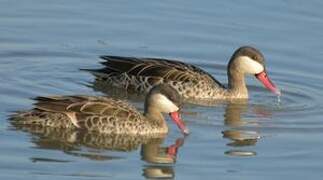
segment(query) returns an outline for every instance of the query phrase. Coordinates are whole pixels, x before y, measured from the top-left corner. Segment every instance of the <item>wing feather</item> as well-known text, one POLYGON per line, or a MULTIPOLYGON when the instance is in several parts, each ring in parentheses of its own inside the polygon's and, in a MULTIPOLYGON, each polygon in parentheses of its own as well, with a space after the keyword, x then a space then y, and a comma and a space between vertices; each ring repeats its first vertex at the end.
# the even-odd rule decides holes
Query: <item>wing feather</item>
POLYGON ((201 69, 193 65, 184 63, 176 60, 172 60, 156 58, 138 58, 132 57, 110 56, 100 56, 105 61, 101 63, 106 66, 101 69, 94 71, 103 73, 116 75, 117 74, 125 73, 131 76, 159 77, 160 77, 167 81, 188 81, 197 82, 202 79, 208 83, 215 84, 219 86, 224 87, 224 86, 208 73, 201 69))
POLYGON ((119 109, 125 111, 129 111, 133 112, 137 110, 131 105, 123 101, 110 98, 103 97, 85 96, 50 96, 48 97, 38 97, 34 99, 38 102, 34 103, 36 109, 44 111, 64 113, 77 113, 91 115, 111 115, 119 109))

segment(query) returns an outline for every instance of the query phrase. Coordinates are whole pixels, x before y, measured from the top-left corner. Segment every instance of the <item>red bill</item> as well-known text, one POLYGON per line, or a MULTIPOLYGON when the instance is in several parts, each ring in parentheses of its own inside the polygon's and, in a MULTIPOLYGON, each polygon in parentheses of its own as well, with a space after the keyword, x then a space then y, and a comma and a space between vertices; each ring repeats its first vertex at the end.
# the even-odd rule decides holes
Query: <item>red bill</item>
POLYGON ((187 135, 189 134, 189 130, 186 126, 182 119, 181 120, 180 114, 177 110, 176 112, 173 112, 169 113, 169 114, 172 119, 176 124, 180 130, 181 130, 183 134, 187 135))
POLYGON ((279 96, 281 95, 281 91, 273 84, 267 75, 266 71, 263 71, 263 72, 256 74, 256 78, 260 81, 262 82, 265 87, 276 95, 279 96))

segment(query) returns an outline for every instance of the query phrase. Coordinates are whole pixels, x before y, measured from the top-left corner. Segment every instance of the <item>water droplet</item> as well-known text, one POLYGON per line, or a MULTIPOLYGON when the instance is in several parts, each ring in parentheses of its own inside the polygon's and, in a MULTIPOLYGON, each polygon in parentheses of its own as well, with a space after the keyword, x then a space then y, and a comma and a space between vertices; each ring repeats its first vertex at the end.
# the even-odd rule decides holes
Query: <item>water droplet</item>
POLYGON ((281 104, 281 99, 282 93, 281 95, 281 90, 279 90, 279 95, 277 95, 277 102, 276 104, 279 108, 281 104))
POLYGON ((281 102, 281 96, 277 96, 277 103, 280 104, 281 102))

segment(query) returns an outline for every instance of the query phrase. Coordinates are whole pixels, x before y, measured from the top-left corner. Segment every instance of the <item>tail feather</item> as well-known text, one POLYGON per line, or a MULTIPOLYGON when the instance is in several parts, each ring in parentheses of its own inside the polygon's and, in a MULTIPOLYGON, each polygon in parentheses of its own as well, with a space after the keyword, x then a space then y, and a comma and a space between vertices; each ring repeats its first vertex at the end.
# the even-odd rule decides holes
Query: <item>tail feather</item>
POLYGON ((11 123, 15 126, 45 126, 54 127, 65 128, 74 127, 73 123, 70 120, 65 114, 61 113, 55 113, 43 111, 35 109, 34 110, 23 112, 19 112, 12 115, 11 115, 10 119, 11 123))
POLYGON ((37 111, 29 111, 25 112, 17 112, 11 115, 12 116, 8 119, 10 120, 12 124, 17 125, 43 125, 46 120, 46 118, 37 111))

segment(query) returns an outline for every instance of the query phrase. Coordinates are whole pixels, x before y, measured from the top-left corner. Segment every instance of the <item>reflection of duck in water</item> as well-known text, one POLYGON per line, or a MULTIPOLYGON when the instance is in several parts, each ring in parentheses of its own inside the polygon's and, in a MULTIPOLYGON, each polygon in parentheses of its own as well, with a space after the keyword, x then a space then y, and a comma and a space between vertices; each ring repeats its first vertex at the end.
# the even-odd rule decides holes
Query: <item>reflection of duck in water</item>
MULTIPOLYGON (((246 130, 246 125, 248 125, 248 122, 247 122, 241 118, 242 114, 248 110, 248 105, 247 101, 238 101, 240 102, 231 103, 227 104, 226 111, 225 109, 224 119, 225 125, 229 126, 229 129, 223 131, 223 137, 231 140, 233 141, 229 143, 226 145, 233 147, 234 149, 228 151, 225 153, 230 155, 237 156, 252 156, 256 154, 255 152, 251 151, 247 151, 239 149, 235 149, 239 147, 250 146, 254 146, 260 138, 260 134, 257 132, 253 130, 246 130)), ((260 107, 255 107, 256 112, 256 114, 260 107)))
POLYGON ((267 88, 279 96, 280 92, 270 80, 267 75, 264 58, 260 52, 254 48, 245 46, 236 50, 232 56, 228 64, 228 88, 226 88, 208 73, 195 66, 181 62, 163 59, 149 58, 119 57, 120 56, 102 56, 102 59, 107 60, 101 63, 106 67, 96 70, 88 70, 96 76, 98 81, 104 82, 108 85, 142 93, 147 92, 156 84, 165 83, 169 84, 177 90, 186 100, 197 103, 202 100, 231 99, 244 99, 249 98, 244 75, 249 74, 255 75, 264 85, 267 88))
MULTIPOLYGON (((44 126, 31 125, 27 125, 12 123, 13 127, 17 130, 27 132, 33 135, 32 142, 37 145, 37 147, 44 149, 48 149, 61 150, 68 154, 75 155, 75 151, 80 151, 82 146, 97 149, 97 150, 102 149, 116 151, 121 151, 125 152, 137 150, 142 144, 142 155, 143 159, 149 162, 156 163, 174 163, 175 158, 177 149, 182 145, 183 139, 179 138, 174 145, 171 145, 167 148, 160 148, 160 145, 164 142, 164 137, 139 136, 110 134, 79 130, 80 129, 66 129, 54 127, 44 126), (157 156, 158 152, 163 152, 169 155, 168 160, 157 161, 159 159, 152 156, 157 156), (161 149, 163 151, 157 149, 161 149)), ((100 159, 105 161, 105 157, 100 159)), ((99 159, 90 158, 96 160, 101 160, 99 159)), ((90 152, 94 152, 93 150, 90 152)))
POLYGON ((155 141, 154 143, 144 144, 142 145, 141 154, 142 159, 147 162, 152 163, 154 163, 146 166, 143 171, 143 175, 147 178, 151 179, 152 178, 174 178, 175 174, 172 164, 174 164, 176 161, 178 149, 182 146, 184 142, 184 138, 178 138, 175 143, 167 147, 160 147, 160 142, 155 141), (162 165, 157 165, 159 164, 164 164, 162 165))
MULTIPOLYGON (((140 148, 141 159, 149 163, 143 167, 143 175, 149 178, 167 178, 174 177, 174 170, 172 164, 176 163, 177 154, 178 150, 184 142, 184 138, 178 138, 175 143, 166 147, 161 147, 164 141, 163 137, 154 138, 149 136, 116 135, 103 133, 100 133, 69 128, 69 129, 45 126, 27 125, 12 123, 14 128, 32 134, 32 142, 39 148, 43 149, 60 150, 69 155, 85 158, 96 161, 102 161, 122 159, 122 155, 114 154, 110 156, 108 151, 101 151, 105 150, 127 152, 134 151, 140 148)), ((53 159, 49 157, 44 158, 40 156, 41 157, 29 157, 34 162, 44 161, 61 162, 69 162, 68 160, 60 159, 53 159)))
POLYGON ((41 97, 36 98, 35 109, 25 112, 15 114, 12 118, 13 123, 27 125, 34 125, 55 127, 64 128, 84 129, 84 130, 102 133, 113 134, 142 135, 160 136, 166 134, 168 131, 168 127, 166 122, 163 117, 162 113, 169 113, 171 117, 183 133, 187 134, 188 130, 181 119, 178 111, 179 111, 181 104, 181 98, 175 89, 166 84, 162 84, 151 89, 146 98, 145 105, 145 110, 144 115, 137 111, 134 107, 123 101, 105 97, 77 96, 63 96, 41 97))

